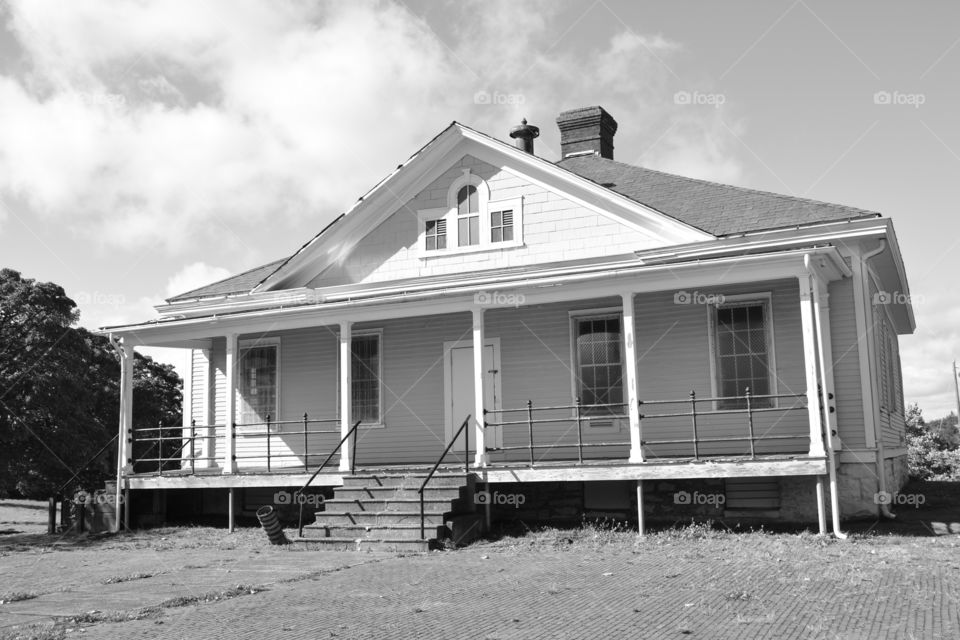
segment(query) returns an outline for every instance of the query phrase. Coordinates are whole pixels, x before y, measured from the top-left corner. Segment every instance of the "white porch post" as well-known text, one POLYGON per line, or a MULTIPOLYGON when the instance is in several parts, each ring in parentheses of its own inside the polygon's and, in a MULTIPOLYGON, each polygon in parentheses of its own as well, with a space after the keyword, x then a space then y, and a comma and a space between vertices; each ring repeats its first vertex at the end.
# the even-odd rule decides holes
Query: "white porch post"
POLYGON ((237 362, 238 336, 234 333, 226 335, 225 366, 225 375, 226 379, 225 390, 225 439, 222 463, 222 473, 234 473, 236 469, 235 453, 236 449, 235 428, 236 414, 237 376, 237 362))
POLYGON ((828 297, 825 285, 816 275, 811 275, 814 312, 814 322, 817 332, 824 413, 826 424, 826 443, 832 524, 834 535, 841 539, 847 537, 841 532, 837 476, 837 465, 835 450, 840 443, 837 432, 835 397, 833 379, 833 362, 828 297))
POLYGON ((798 278, 800 287, 800 307, 804 353, 804 361, 806 377, 806 390, 809 424, 809 455, 813 457, 821 457, 825 456, 822 432, 820 408, 818 390, 816 329, 813 316, 811 285, 809 276, 802 276, 798 278))
MULTIPOLYGON (((352 385, 351 375, 352 361, 352 323, 348 321, 341 321, 340 325, 339 338, 339 362, 340 414, 341 438, 345 438, 352 427, 352 395, 351 391, 352 385)), ((339 470, 343 472, 352 472, 352 448, 354 443, 347 439, 340 448, 340 457, 339 470)))
POLYGON ((211 468, 216 467, 216 429, 211 400, 211 381, 214 377, 212 369, 211 349, 206 348, 198 350, 201 361, 202 373, 198 384, 193 385, 194 393, 201 393, 200 412, 198 425, 202 425, 199 434, 205 437, 199 441, 200 460, 196 465, 201 468, 211 468))
POLYGON ((638 398, 638 370, 636 354, 634 308, 633 300, 635 295, 631 292, 621 293, 622 301, 623 329, 626 365, 625 381, 628 410, 631 447, 629 459, 629 463, 640 463, 644 461, 641 440, 641 428, 638 398))
POLYGON ((117 444, 118 453, 116 486, 115 493, 115 516, 112 529, 114 533, 119 532, 121 523, 123 498, 125 494, 123 490, 124 476, 133 471, 132 460, 132 431, 133 427, 132 414, 132 402, 134 355, 133 347, 124 340, 119 350, 121 370, 120 385, 120 411, 117 444))
POLYGON ((474 435, 475 455, 474 466, 479 467, 486 466, 487 462, 485 443, 485 419, 484 415, 485 393, 484 333, 483 307, 475 307, 472 311, 472 332, 475 406, 474 413, 475 437, 474 435))

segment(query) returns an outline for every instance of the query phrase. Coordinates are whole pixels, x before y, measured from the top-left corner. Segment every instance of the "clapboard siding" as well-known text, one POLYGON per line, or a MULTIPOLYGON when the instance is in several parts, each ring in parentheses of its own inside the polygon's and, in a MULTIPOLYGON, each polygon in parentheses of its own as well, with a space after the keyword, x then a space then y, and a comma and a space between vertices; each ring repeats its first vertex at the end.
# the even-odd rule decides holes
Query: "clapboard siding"
POLYGON ((313 287, 385 281, 570 260, 627 254, 632 251, 663 246, 663 241, 577 204, 559 194, 547 191, 506 170, 491 165, 467 155, 363 238, 345 259, 317 276, 308 286, 313 287), (424 258, 420 254, 420 225, 416 211, 446 207, 448 188, 467 170, 485 180, 490 190, 490 202, 523 196, 523 246, 424 258))
POLYGON ((191 418, 198 425, 206 425, 210 417, 204 414, 207 406, 206 398, 209 397, 210 390, 207 379, 208 361, 206 353, 201 349, 192 349, 191 354, 191 386, 190 384, 191 394, 190 404, 191 418))
MULTIPOLYGON (((701 398, 711 397, 715 393, 711 377, 711 352, 709 334, 708 306, 701 304, 676 304, 673 291, 636 296, 637 342, 639 393, 640 400, 687 399, 692 390, 701 398)), ((804 394, 806 389, 799 307, 799 289, 796 281, 789 280, 745 286, 727 287, 698 293, 727 296, 770 293, 776 366, 776 394, 804 394)), ((757 442, 757 453, 786 452, 805 452, 809 446, 808 416, 805 409, 797 408, 789 411, 754 414, 754 435, 797 435, 796 439, 757 442)), ((643 437, 646 441, 692 438, 692 421, 689 417, 655 418, 655 414, 690 412, 690 403, 645 406, 640 409, 646 417, 642 422, 643 437)), ((745 413, 697 417, 698 436, 702 438, 745 436, 749 433, 745 413)), ((749 446, 747 442, 702 443, 698 453, 711 455, 748 453, 749 446)), ((661 444, 644 448, 647 457, 691 455, 694 448, 689 444, 661 444)), ((785 408, 795 405, 798 401, 781 398, 779 406, 785 408)), ((711 402, 697 404, 698 411, 712 410, 711 402)))
POLYGON ((859 364, 859 350, 862 344, 857 330, 855 313, 856 307, 852 279, 844 279, 831 283, 829 290, 830 320, 831 326, 834 385, 836 401, 838 434, 846 447, 865 447, 865 437, 861 379, 859 364))

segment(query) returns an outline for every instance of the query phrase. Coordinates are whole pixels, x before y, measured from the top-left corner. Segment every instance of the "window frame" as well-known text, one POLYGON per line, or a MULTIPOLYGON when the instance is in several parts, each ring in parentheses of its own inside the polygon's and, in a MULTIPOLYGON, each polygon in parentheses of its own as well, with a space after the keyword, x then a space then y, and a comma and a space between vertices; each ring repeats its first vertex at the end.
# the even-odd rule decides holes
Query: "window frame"
MULTIPOLYGON (((235 405, 241 418, 243 413, 243 369, 242 365, 244 352, 255 348, 270 347, 275 349, 276 383, 275 404, 274 411, 270 412, 271 418, 270 433, 280 433, 280 427, 277 423, 279 419, 281 400, 281 340, 279 336, 237 340, 236 368, 236 373, 239 384, 236 385, 236 394, 235 405)), ((237 424, 238 433, 251 433, 259 431, 262 427, 256 424, 247 425, 237 424)))
POLYGON ((489 185, 478 175, 471 173, 469 169, 464 169, 463 174, 452 182, 447 191, 445 207, 422 209, 417 211, 418 225, 417 253, 421 259, 478 252, 495 251, 523 246, 523 212, 524 200, 523 196, 492 200, 489 185), (473 186, 477 189, 479 222, 478 229, 480 243, 472 245, 459 246, 459 236, 458 193, 464 186, 473 186), (513 211, 513 240, 492 242, 491 213, 506 210, 513 211), (446 219, 446 249, 428 249, 426 245, 426 227, 427 221, 446 219))
MULTIPOLYGON (((380 429, 385 428, 385 414, 383 402, 384 397, 383 388, 383 362, 384 358, 383 345, 383 328, 373 328, 351 331, 351 357, 353 340, 357 338, 375 336, 378 341, 378 371, 376 372, 378 397, 378 422, 361 422, 360 428, 369 429, 380 429)), ((341 415, 340 375, 337 375, 337 415, 341 415)), ((337 352, 337 362, 338 372, 340 369, 340 351, 338 347, 337 352)), ((351 386, 354 381, 351 370, 351 386)), ((351 400, 352 398, 352 387, 351 389, 351 400)))
MULTIPOLYGON (((727 307, 763 305, 765 321, 765 337, 767 356, 769 395, 779 395, 779 378, 777 374, 775 332, 775 326, 772 291, 722 296, 723 303, 713 303, 705 305, 707 310, 708 345, 711 391, 711 397, 715 398, 720 397, 722 387, 720 377, 721 373, 719 363, 719 346, 717 342, 717 310, 727 307)), ((712 410, 739 410, 734 407, 724 407, 718 399, 711 402, 712 410)), ((769 408, 780 408, 780 398, 771 398, 769 408)))
MULTIPOLYGON (((626 412, 630 410, 626 405, 628 394, 625 366, 627 356, 624 338, 623 311, 622 307, 603 307, 569 311, 569 336, 571 383, 571 404, 575 403, 577 397, 581 397, 579 353, 577 347, 577 331, 578 323, 585 320, 602 319, 616 317, 620 322, 620 338, 621 394, 626 412)), ((604 419, 598 416, 591 416, 590 420, 585 421, 591 432, 620 432, 628 418, 614 418, 604 419)), ((581 415, 586 417, 589 413, 584 411, 581 415)), ((570 415, 575 416, 575 408, 570 415)))

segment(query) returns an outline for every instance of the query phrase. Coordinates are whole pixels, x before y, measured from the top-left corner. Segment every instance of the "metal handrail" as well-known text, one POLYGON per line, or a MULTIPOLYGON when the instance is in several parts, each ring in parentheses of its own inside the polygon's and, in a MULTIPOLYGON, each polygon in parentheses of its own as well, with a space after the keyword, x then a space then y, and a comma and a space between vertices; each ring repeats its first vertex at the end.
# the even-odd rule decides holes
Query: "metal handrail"
MULTIPOLYGON (((330 453, 299 491, 295 495, 301 495, 338 451, 342 448, 343 444, 349 439, 351 435, 355 435, 358 428, 362 422, 362 419, 356 421, 347 433, 343 436, 338 444, 330 453)), ((302 537, 303 521, 303 500, 298 500, 299 504, 299 536, 302 537)), ((351 470, 355 469, 357 441, 355 436, 351 450, 351 470)))
POLYGON ((455 443, 461 432, 464 432, 465 437, 464 448, 464 469, 465 475, 469 475, 469 430, 466 430, 472 415, 468 415, 451 439, 438 459, 422 483, 418 490, 420 503, 420 535, 421 541, 425 536, 425 515, 424 492, 425 488, 436 472, 445 457, 455 443))

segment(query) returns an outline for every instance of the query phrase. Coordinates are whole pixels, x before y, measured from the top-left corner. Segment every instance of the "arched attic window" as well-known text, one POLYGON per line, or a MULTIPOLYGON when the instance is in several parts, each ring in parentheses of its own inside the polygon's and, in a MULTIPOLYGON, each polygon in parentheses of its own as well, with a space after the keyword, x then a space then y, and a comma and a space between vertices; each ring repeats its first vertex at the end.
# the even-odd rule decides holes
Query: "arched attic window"
POLYGON ((480 212, 479 193, 475 185, 469 184, 464 186, 458 191, 457 202, 458 246, 471 246, 480 244, 480 212))

